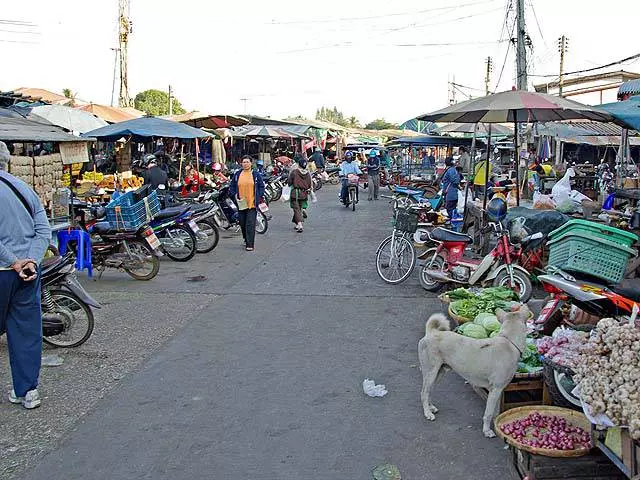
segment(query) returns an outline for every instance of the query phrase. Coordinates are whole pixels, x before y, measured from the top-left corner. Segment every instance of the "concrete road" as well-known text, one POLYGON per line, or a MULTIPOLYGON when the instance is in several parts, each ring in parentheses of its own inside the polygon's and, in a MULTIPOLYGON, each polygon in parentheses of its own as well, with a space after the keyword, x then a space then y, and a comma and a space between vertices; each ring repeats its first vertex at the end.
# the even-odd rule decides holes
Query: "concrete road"
POLYGON ((510 478, 509 455, 500 439, 487 440, 481 434, 482 401, 456 374, 448 374, 435 389, 434 402, 441 410, 435 423, 423 419, 419 393, 421 382, 416 350, 427 316, 440 308, 439 300, 421 290, 416 275, 400 286, 385 285, 376 275, 374 257, 377 244, 390 232, 390 208, 386 202, 361 201, 355 213, 338 205, 336 188, 326 186, 318 193, 319 203, 311 207, 304 234, 294 233, 288 207, 281 203, 272 206, 274 217, 265 236, 257 236, 255 253, 244 252, 240 236, 224 231, 219 248, 184 264, 163 260, 159 277, 150 282, 133 282, 117 271, 87 285, 99 299, 128 292, 137 305, 130 311, 171 323, 177 299, 188 296, 193 304, 184 308, 183 327, 139 369, 122 378, 105 398, 66 434, 58 448, 44 457, 21 478, 116 480, 146 479, 163 480, 203 478, 232 480, 263 479, 370 479, 372 467, 386 462, 397 465, 404 479, 510 478), (366 377, 385 384, 389 392, 384 398, 369 398, 362 393, 362 382, 366 377), (206 281, 188 281, 197 274, 206 276, 206 281))

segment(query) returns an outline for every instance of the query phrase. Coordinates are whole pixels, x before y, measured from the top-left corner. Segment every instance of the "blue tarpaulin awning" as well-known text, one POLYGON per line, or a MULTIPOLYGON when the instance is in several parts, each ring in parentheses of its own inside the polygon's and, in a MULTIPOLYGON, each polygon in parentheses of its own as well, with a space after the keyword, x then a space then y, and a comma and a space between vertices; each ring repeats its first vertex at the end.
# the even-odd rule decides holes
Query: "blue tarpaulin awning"
POLYGON ((196 128, 180 123, 173 121, 155 117, 144 117, 108 125, 83 134, 83 136, 97 138, 103 141, 115 141, 121 138, 130 136, 148 138, 155 137, 170 138, 189 139, 211 137, 211 134, 196 128))
POLYGON ((449 146, 453 147, 466 146, 470 146, 473 138, 463 137, 437 136, 430 135, 426 136, 402 137, 391 141, 386 144, 388 146, 395 146, 404 145, 408 146, 412 145, 421 146, 449 146))
POLYGON ((625 101, 616 102, 600 105, 598 108, 607 112, 613 116, 616 119, 625 123, 629 128, 640 131, 640 96, 634 96, 625 101))

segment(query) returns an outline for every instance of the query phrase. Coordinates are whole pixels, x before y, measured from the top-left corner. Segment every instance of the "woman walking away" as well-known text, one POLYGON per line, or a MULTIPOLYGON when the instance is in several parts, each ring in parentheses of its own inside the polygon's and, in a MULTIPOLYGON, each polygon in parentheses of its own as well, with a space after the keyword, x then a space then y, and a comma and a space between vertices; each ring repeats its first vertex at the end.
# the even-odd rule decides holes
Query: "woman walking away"
POLYGON ((295 230, 300 234, 303 230, 303 211, 308 207, 308 198, 312 188, 312 180, 311 175, 307 169, 307 160, 301 156, 296 157, 297 168, 292 169, 289 175, 287 183, 291 186, 290 206, 293 210, 293 216, 292 221, 295 226, 295 230))
POLYGON ((232 179, 229 189, 231 194, 236 201, 239 209, 239 221, 245 245, 247 251, 254 251, 254 246, 257 212, 256 208, 264 194, 264 182, 261 174, 256 170, 252 170, 252 158, 246 155, 242 160, 242 168, 234 173, 232 179))

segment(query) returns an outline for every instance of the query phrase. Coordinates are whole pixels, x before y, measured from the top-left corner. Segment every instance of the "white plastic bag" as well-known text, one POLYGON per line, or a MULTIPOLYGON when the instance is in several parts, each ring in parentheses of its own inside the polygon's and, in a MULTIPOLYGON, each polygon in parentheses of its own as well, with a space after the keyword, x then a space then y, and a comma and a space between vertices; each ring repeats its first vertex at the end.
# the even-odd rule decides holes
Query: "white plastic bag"
POLYGON ((366 378, 363 382, 363 387, 364 393, 371 397, 383 397, 388 393, 384 384, 378 385, 375 384, 375 381, 366 378))
POLYGON ((568 168, 565 174, 553 187, 551 192, 553 199, 556 204, 560 204, 569 198, 571 190, 570 179, 575 176, 575 172, 573 168, 568 168))
POLYGON ((458 195, 457 210, 461 215, 464 211, 466 207, 465 202, 465 191, 463 190, 458 190, 458 195))
POLYGON ((291 187, 288 185, 287 185, 283 187, 282 192, 281 199, 284 203, 285 202, 290 200, 291 192, 291 187))
POLYGON ((310 194, 311 202, 313 203, 317 203, 317 197, 314 191, 311 191, 310 194))
POLYGON ((536 191, 533 195, 533 209, 542 210, 551 210, 555 209, 555 204, 551 196, 542 194, 536 191))

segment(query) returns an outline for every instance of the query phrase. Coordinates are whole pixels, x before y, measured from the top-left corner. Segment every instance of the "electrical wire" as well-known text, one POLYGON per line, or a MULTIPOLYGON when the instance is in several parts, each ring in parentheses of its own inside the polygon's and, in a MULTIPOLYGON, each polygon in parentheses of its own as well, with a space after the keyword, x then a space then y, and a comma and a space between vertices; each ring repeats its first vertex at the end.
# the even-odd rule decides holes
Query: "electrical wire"
MULTIPOLYGON (((620 64, 633 60, 640 59, 640 53, 628 57, 621 60, 604 65, 596 67, 585 69, 564 73, 564 75, 570 75, 589 72, 599 70, 620 64)), ((558 77, 558 74, 549 74, 543 75, 533 74, 529 74, 529 76, 541 78, 545 78, 558 77)))
POLYGON ((450 84, 458 87, 463 88, 480 92, 485 92, 485 90, 472 87, 470 87, 453 82, 450 82, 450 84))
POLYGON ((445 10, 451 10, 483 4, 491 3, 497 0, 480 0, 464 4, 449 6, 444 6, 427 9, 417 11, 390 13, 386 14, 360 17, 347 17, 324 19, 304 20, 282 21, 274 21, 267 23, 270 25, 284 25, 305 24, 330 23, 352 21, 362 21, 380 19, 397 16, 411 16, 445 10))
POLYGON ((498 11, 502 10, 502 7, 490 10, 476 13, 455 18, 449 19, 442 21, 429 23, 419 24, 412 23, 401 27, 392 28, 381 32, 388 33, 400 31, 412 28, 416 29, 428 27, 438 25, 446 24, 475 17, 492 13, 498 11))
MULTIPOLYGON (((494 89, 494 93, 496 92, 499 87, 505 68, 507 61, 510 49, 512 45, 511 41, 509 41, 506 51, 504 60, 498 80, 496 84, 496 88, 494 89)), ((514 19, 510 33, 510 38, 512 38, 515 30, 516 25, 516 21, 514 19)))

